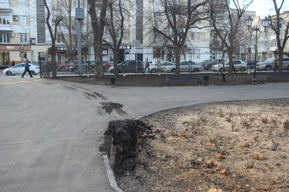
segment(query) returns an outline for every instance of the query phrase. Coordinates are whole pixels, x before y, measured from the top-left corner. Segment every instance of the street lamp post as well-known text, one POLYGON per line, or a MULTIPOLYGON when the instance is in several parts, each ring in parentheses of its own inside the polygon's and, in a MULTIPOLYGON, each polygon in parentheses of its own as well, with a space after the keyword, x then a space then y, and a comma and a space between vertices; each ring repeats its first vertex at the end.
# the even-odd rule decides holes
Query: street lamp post
MULTIPOLYGON (((257 59, 257 44, 258 37, 257 35, 259 30, 260 32, 260 29, 256 26, 252 28, 251 28, 253 20, 253 19, 250 15, 247 20, 246 18, 246 24, 248 28, 248 30, 252 32, 255 31, 255 53, 254 64, 255 62, 254 67, 254 75, 252 80, 252 84, 256 84, 258 83, 256 71, 257 59)), ((263 21, 262 19, 262 24, 266 31, 266 27, 269 25, 270 19, 269 21, 268 17, 264 17, 266 18, 263 21)))

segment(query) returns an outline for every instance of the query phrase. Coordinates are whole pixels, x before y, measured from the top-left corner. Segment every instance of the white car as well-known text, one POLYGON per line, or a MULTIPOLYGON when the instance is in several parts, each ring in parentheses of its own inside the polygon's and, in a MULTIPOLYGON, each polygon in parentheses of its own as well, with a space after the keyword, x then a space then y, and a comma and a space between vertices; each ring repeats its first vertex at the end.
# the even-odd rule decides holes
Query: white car
MULTIPOLYGON (((234 67, 236 71, 246 71, 247 69, 247 63, 241 60, 234 60, 234 67)), ((212 66, 212 71, 217 72, 221 72, 223 67, 223 64, 217 64, 212 66)), ((229 63, 228 61, 225 65, 225 71, 228 71, 229 69, 229 63)))
MULTIPOLYGON (((180 72, 198 72, 203 70, 203 69, 202 65, 191 61, 182 61, 180 64, 180 72)), ((172 72, 174 73, 176 69, 176 65, 171 65, 164 68, 165 73, 166 72, 172 72)))
MULTIPOLYGON (((270 58, 268 59, 264 62, 258 62, 256 66, 256 70, 261 71, 261 70, 270 71, 273 69, 274 69, 274 62, 275 58, 270 58)), ((289 57, 283 57, 283 69, 288 70, 289 70, 289 57)))
MULTIPOLYGON (((3 70, 3 74, 9 76, 18 74, 22 74, 24 72, 25 66, 24 68, 25 64, 26 63, 22 63, 18 64, 12 67, 7 68, 3 70)), ((30 70, 33 75, 37 75, 40 71, 40 69, 39 65, 35 64, 30 64, 30 70)))
POLYGON ((162 72, 164 72, 166 68, 166 67, 174 65, 174 63, 169 61, 163 61, 158 64, 150 64, 150 67, 151 73, 162 72))

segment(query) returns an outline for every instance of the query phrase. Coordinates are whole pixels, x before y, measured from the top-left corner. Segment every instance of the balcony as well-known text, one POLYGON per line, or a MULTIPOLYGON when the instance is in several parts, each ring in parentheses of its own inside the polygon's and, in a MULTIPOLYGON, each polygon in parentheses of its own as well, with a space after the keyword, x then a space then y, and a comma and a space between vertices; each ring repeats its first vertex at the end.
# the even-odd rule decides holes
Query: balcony
POLYGON ((0 2, 0 13, 11 13, 12 11, 12 9, 10 3, 2 2, 0 2))
POLYGON ((0 30, 1 34, 3 32, 13 32, 13 28, 11 24, 0 24, 0 30))

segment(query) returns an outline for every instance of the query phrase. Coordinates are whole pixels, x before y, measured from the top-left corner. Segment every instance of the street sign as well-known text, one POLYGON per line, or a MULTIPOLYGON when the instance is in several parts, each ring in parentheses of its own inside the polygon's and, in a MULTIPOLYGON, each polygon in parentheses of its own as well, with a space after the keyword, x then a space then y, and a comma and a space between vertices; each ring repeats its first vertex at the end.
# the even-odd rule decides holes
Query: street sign
POLYGON ((24 47, 20 46, 22 47, 19 47, 19 52, 22 53, 24 52, 24 47))

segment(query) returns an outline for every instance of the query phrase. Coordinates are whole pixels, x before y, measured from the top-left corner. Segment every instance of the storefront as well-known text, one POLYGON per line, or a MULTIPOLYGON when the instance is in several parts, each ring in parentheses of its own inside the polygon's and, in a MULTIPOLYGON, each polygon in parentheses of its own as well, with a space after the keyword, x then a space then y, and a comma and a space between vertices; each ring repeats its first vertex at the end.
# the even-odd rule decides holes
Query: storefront
POLYGON ((23 60, 27 58, 27 54, 30 53, 30 49, 28 45, 18 46, 20 45, 0 45, 0 66, 5 66, 12 65, 13 60, 15 64, 23 62, 23 60))

